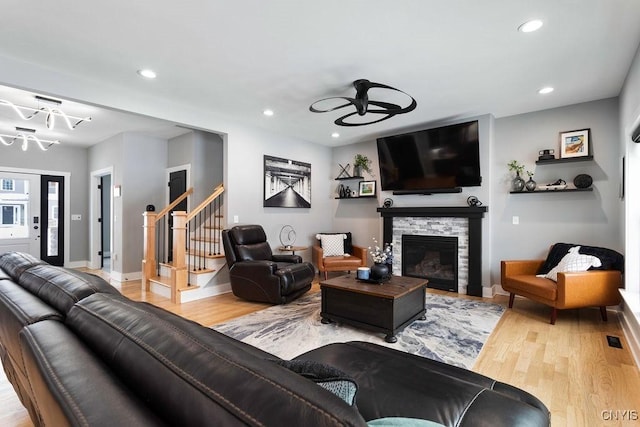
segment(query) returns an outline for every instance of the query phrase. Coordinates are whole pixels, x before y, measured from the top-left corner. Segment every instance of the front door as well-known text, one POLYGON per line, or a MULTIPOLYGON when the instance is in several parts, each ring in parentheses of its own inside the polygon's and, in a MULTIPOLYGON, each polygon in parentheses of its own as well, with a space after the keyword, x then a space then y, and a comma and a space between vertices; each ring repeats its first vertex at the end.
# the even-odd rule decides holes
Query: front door
POLYGON ((41 259, 53 265, 60 266, 64 266, 64 176, 41 175, 41 182, 41 246, 40 251, 41 255, 41 259))
POLYGON ((40 217, 40 175, 12 173, 8 172, 0 172, 0 254, 9 251, 16 251, 28 253, 40 259, 41 222, 40 217))

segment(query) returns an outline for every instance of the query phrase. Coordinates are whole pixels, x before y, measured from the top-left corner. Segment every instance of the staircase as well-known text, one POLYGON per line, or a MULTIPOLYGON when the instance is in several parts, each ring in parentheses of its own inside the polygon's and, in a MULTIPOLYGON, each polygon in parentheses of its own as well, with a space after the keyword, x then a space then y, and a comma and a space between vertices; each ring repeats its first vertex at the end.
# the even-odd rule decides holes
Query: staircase
POLYGON ((178 211, 171 212, 179 203, 189 197, 193 192, 192 187, 160 212, 144 212, 144 257, 142 263, 142 289, 170 298, 173 303, 183 303, 227 292, 230 288, 227 270, 223 268, 226 262, 223 252, 220 236, 223 225, 221 210, 224 188, 221 184, 197 207, 190 212, 178 211))

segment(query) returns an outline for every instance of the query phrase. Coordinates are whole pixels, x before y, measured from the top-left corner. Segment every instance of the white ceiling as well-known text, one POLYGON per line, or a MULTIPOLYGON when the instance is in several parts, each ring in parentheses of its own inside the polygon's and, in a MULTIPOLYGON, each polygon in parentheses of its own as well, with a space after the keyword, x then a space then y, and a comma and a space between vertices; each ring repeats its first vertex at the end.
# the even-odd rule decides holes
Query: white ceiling
MULTIPOLYGON (((640 0, 322 0, 190 0, 181 2, 165 0, 114 0, 99 2, 68 0, 33 2, 4 0, 0 28, 0 55, 68 75, 87 77, 105 87, 119 87, 132 95, 167 100, 328 146, 352 143, 439 121, 490 113, 499 117, 617 96, 640 42, 640 0), (419 105, 413 112, 373 125, 349 128, 335 126, 332 121, 348 111, 316 114, 307 109, 316 100, 331 96, 354 96, 353 81, 362 78, 393 86, 413 96, 419 105), (517 32, 518 25, 531 18, 543 19, 545 25, 538 32, 527 34, 517 32), (146 66, 158 72, 158 79, 148 82, 135 73, 146 66), (557 89, 547 96, 538 95, 537 90, 549 84, 557 89), (266 107, 276 112, 270 119, 261 114, 266 107), (336 130, 342 135, 337 141, 329 136, 336 130)), ((122 131, 152 131, 161 136, 181 133, 173 124, 115 112, 65 101, 61 108, 70 114, 87 111, 94 119, 59 138, 64 143, 90 145, 122 131)), ((2 88, 0 98, 27 105, 33 104, 33 93, 26 98, 2 88)), ((12 111, 0 106, 0 133, 13 128, 12 111)), ((370 99, 387 100, 385 93, 371 91, 370 99)), ((44 129, 39 135, 50 140, 59 137, 44 129)), ((64 93, 47 93, 64 99, 64 93)))

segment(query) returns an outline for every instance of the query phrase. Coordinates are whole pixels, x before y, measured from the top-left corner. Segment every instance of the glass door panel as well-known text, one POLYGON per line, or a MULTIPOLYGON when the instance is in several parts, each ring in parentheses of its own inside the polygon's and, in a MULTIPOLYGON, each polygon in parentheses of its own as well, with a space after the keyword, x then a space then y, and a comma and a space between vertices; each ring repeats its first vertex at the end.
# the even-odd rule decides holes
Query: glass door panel
POLYGON ((36 175, 0 172, 0 253, 8 251, 16 251, 29 253, 34 256, 40 258, 40 232, 39 228, 40 216, 39 210, 40 204, 40 178, 36 175))
POLYGON ((41 178, 42 198, 41 196, 42 216, 42 230, 41 251, 41 258, 45 261, 53 265, 63 266, 64 262, 63 228, 64 208, 64 177, 58 176, 43 175, 41 178))

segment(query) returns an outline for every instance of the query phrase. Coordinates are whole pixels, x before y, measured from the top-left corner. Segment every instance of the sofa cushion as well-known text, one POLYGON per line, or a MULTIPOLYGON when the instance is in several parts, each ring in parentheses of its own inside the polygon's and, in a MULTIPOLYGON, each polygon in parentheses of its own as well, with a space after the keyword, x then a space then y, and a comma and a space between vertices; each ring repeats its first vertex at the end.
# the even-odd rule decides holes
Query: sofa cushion
POLYGON ((508 291, 513 293, 531 298, 531 297, 540 298, 550 302, 555 302, 557 299, 557 283, 547 278, 531 275, 515 275, 507 277, 507 282, 503 284, 503 288, 508 291))
POLYGON ((217 425, 281 425, 285 412, 288 425, 304 425, 311 419, 317 425, 365 425, 364 421, 357 411, 338 397, 309 381, 301 381, 298 375, 263 358, 229 345, 231 338, 163 311, 147 309, 146 305, 99 292, 84 299, 69 311, 66 323, 134 392, 150 405, 151 409, 169 425, 210 425, 213 421, 217 425))
POLYGON ((316 239, 320 240, 318 236, 321 235, 343 234, 347 237, 344 240, 344 252, 347 254, 353 254, 352 232, 324 232, 316 235, 316 239))
POLYGON ((298 356, 294 360, 310 360, 334 366, 355 379, 358 384, 357 407, 366 420, 400 416, 410 418, 429 420, 451 426, 488 425, 495 427, 511 427, 515 425, 549 425, 549 411, 540 400, 526 392, 465 369, 410 354, 371 343, 359 342, 349 342, 326 345, 298 356))
POLYGON ((282 360, 278 359, 273 362, 290 370, 314 382, 320 386, 330 391, 352 406, 355 402, 355 398, 357 391, 357 385, 354 379, 333 366, 313 361, 297 360, 282 360))
POLYGON ((20 352, 19 339, 19 333, 25 326, 45 320, 56 320, 61 321, 65 317, 52 307, 48 305, 39 298, 12 281, 8 280, 0 280, 0 341, 17 367, 21 370, 22 374, 26 375, 20 352))
POLYGON ((19 282, 21 286, 64 314, 78 301, 94 293, 107 293, 121 295, 114 287, 96 275, 44 264, 35 266, 25 271, 21 276, 19 282))
POLYGON ((624 257, 616 251, 606 248, 567 243, 557 243, 552 246, 546 259, 536 274, 541 275, 546 274, 561 261, 562 258, 568 253, 569 249, 576 246, 580 246, 579 253, 589 255, 596 256, 602 263, 600 267, 593 267, 590 269, 609 270, 616 270, 624 272, 624 257))
POLYGON ((129 389, 61 322, 43 321, 26 327, 20 334, 22 351, 27 368, 30 386, 35 396, 41 425, 60 426, 97 426, 101 425, 124 426, 157 426, 166 425, 152 410, 129 389))
POLYGON ((579 253, 580 246, 576 246, 571 248, 567 254, 562 258, 560 262, 547 273, 545 277, 554 281, 557 281, 557 274, 561 272, 577 272, 586 271, 593 267, 600 267, 602 264, 599 258, 591 255, 584 255, 579 253))
POLYGON ((11 251, 0 255, 0 268, 6 272, 13 280, 17 282, 22 273, 29 268, 36 265, 45 264, 45 262, 38 259, 29 254, 20 252, 15 252, 11 251))
POLYGON ((387 417, 368 421, 367 424, 370 427, 444 427, 444 425, 442 424, 427 420, 418 419, 414 418, 394 417, 387 417))
POLYGON ((345 255, 345 247, 344 242, 346 238, 346 234, 319 234, 315 236, 320 240, 321 246, 323 250, 323 257, 337 256, 341 256, 345 255))

